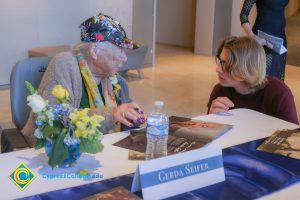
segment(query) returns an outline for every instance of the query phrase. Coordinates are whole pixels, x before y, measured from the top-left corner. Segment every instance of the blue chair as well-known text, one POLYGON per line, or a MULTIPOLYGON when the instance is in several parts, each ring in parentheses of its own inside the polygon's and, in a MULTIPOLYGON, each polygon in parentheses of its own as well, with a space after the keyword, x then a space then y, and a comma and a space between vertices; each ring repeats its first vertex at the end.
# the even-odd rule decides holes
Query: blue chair
POLYGON ((24 126, 29 116, 30 108, 27 104, 26 98, 30 94, 25 85, 25 81, 29 81, 36 88, 38 88, 43 75, 51 58, 47 57, 35 57, 33 58, 27 58, 18 62, 12 70, 10 78, 10 100, 11 104, 12 120, 16 127, 17 128, 3 130, 1 136, 1 152, 3 153, 25 148, 29 147, 27 143, 20 131, 24 126))

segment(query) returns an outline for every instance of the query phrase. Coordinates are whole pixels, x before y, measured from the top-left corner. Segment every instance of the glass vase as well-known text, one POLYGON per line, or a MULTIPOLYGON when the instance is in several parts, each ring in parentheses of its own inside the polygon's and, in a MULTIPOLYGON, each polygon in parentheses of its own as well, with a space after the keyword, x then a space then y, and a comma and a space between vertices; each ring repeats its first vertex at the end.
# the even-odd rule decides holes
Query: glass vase
MULTIPOLYGON (((58 165, 54 167, 63 168, 68 168, 76 164, 77 158, 78 160, 81 155, 80 148, 79 150, 80 143, 76 143, 78 144, 69 145, 65 145, 65 146, 67 149, 68 153, 68 157, 58 165)), ((46 155, 50 158, 54 141, 53 141, 49 138, 47 138, 45 144, 45 149, 46 155)))

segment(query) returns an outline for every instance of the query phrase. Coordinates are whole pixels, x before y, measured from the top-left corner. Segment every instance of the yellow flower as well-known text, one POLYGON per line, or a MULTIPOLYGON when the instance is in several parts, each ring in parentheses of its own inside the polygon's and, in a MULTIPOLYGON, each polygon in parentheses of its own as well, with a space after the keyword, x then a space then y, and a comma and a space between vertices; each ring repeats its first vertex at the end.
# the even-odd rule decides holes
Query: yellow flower
POLYGON ((113 84, 114 87, 113 92, 116 94, 120 89, 121 91, 121 86, 118 84, 113 84))
POLYGON ((81 110, 78 110, 76 113, 79 118, 84 117, 82 116, 87 116, 88 112, 90 109, 89 108, 85 108, 81 110))
POLYGON ((81 119, 82 122, 86 124, 87 123, 90 121, 90 116, 89 118, 86 114, 86 116, 82 116, 81 119))
POLYGON ((69 118, 70 118, 72 123, 76 123, 79 119, 76 113, 70 113, 69 118))
POLYGON ((84 108, 86 109, 79 110, 74 113, 71 113, 70 116, 69 116, 72 122, 72 123, 76 123, 77 121, 82 120, 83 117, 86 116, 87 116, 89 110, 91 109, 87 108, 84 108))
POLYGON ((78 170, 78 174, 82 175, 86 175, 90 174, 89 170, 86 168, 83 169, 79 171, 78 170))
POLYGON ((69 98, 69 94, 67 90, 61 85, 56 85, 52 90, 52 94, 55 98, 60 99, 58 100, 64 99, 68 100, 69 98))
POLYGON ((100 134, 97 132, 99 132, 97 128, 101 126, 100 122, 104 120, 104 117, 100 115, 94 114, 94 115, 90 117, 88 114, 88 113, 90 109, 88 108, 84 108, 86 109, 79 110, 75 112, 70 114, 69 116, 71 120, 71 121, 75 126, 75 135, 76 133, 77 137, 88 138, 99 137, 96 135, 100 134))
POLYGON ((103 116, 94 114, 90 119, 91 119, 90 124, 91 122, 91 126, 96 127, 100 127, 100 123, 104 120, 104 117, 103 116))
POLYGON ((82 137, 82 131, 78 129, 77 130, 76 128, 75 133, 78 138, 82 137))
POLYGON ((83 130, 79 130, 77 129, 76 128, 75 133, 78 138, 83 137, 83 138, 87 138, 89 132, 88 129, 83 130))
POLYGON ((86 123, 80 122, 82 121, 77 121, 76 124, 76 128, 82 131, 86 129, 87 127, 86 128, 86 123))

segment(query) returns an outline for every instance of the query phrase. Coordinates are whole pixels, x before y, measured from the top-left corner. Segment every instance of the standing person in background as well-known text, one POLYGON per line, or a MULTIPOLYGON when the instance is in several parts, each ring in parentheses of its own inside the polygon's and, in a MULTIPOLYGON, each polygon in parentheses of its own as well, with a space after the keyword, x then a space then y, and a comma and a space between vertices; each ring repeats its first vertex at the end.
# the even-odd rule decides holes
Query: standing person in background
MULTIPOLYGON (((287 48, 287 42, 285 32, 285 14, 284 12, 285 8, 289 2, 289 0, 245 0, 240 14, 240 19, 242 27, 248 36, 253 37, 258 40, 261 45, 265 45, 265 40, 262 40, 257 37, 257 31, 260 30, 266 33, 283 39, 285 48, 287 48), (257 16, 252 30, 248 18, 250 12, 254 4, 256 4, 257 10, 257 16)), ((272 50, 265 46, 263 46, 266 54, 267 70, 267 75, 276 77, 280 79, 284 80, 286 59, 287 54, 285 53, 281 55, 278 54, 272 50)))

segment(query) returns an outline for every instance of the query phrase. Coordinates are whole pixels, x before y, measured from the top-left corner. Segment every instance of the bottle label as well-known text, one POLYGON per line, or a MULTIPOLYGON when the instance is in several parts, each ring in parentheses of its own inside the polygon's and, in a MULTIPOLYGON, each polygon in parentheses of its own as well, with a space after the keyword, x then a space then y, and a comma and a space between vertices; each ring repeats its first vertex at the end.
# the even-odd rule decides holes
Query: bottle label
POLYGON ((159 125, 153 126, 155 125, 149 125, 148 123, 147 128, 147 134, 155 135, 159 135, 163 136, 164 135, 168 135, 168 128, 169 128, 167 124, 163 125, 159 125))

